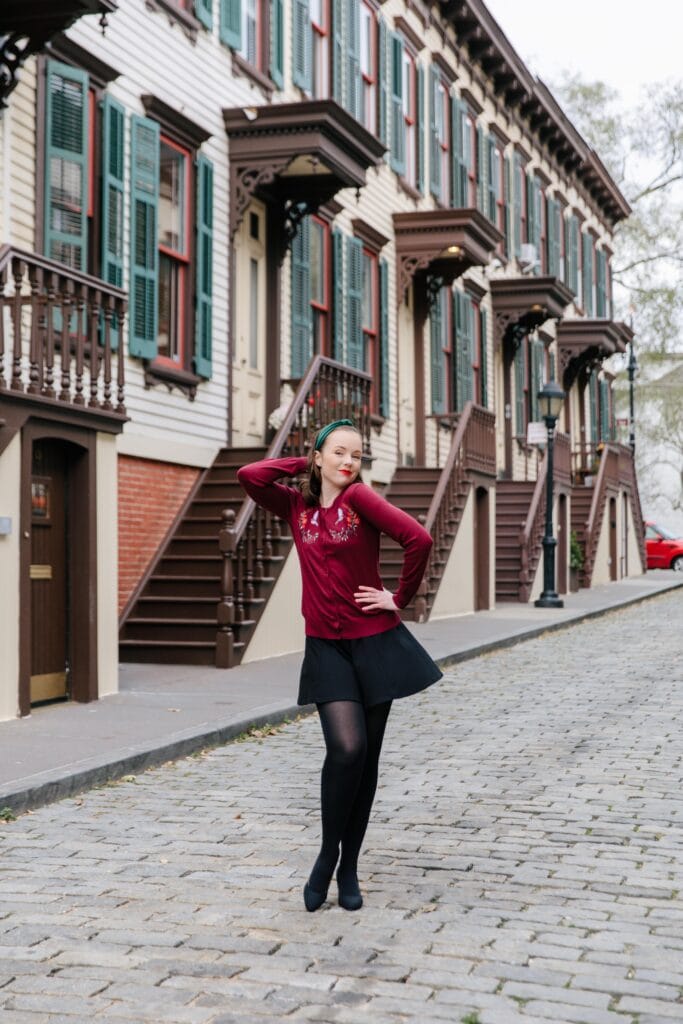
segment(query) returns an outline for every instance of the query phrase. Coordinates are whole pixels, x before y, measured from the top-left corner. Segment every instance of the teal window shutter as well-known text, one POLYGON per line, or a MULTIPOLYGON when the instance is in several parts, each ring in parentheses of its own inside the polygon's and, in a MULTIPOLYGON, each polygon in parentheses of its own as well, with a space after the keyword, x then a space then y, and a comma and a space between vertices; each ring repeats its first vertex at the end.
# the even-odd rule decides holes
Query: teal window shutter
POLYGON ((388 133, 388 122, 387 117, 389 76, 390 70, 387 51, 388 47, 387 29, 383 19, 378 16, 378 140, 386 146, 389 142, 388 133))
POLYGON ((291 246, 291 286, 292 348, 291 371, 293 379, 301 379, 313 354, 312 317, 310 299, 310 220, 308 216, 302 218, 291 246))
POLYGON ((270 64, 270 77, 278 89, 284 89, 284 13, 283 0, 271 0, 270 16, 271 45, 270 64))
POLYGON ((196 289, 195 343, 194 364, 195 371, 200 377, 210 378, 212 370, 212 305, 213 229, 213 185, 214 171, 212 163, 200 154, 197 163, 197 191, 196 210, 197 232, 196 289))
POLYGON ((536 273, 541 273, 544 254, 542 252, 542 230, 543 226, 542 219, 543 213, 542 209, 543 201, 543 195, 540 181, 535 175, 533 180, 534 202, 534 243, 536 247, 537 255, 537 266, 536 273))
POLYGON ((590 424, 591 441, 594 445, 598 443, 598 437, 599 427, 598 423, 597 392, 598 382, 596 372, 592 371, 588 382, 589 394, 590 424))
POLYGON ((424 194, 425 190, 425 147, 424 143, 425 125, 424 107, 425 101, 425 76, 423 66, 418 62, 417 68, 416 126, 417 166, 416 182, 418 190, 424 194))
POLYGON ((599 383, 600 428, 600 441, 605 442, 610 441, 610 418, 609 385, 608 381, 600 378, 599 383))
POLYGON ((340 363, 344 363, 344 281, 343 248, 344 237, 339 229, 333 229, 332 234, 332 263, 333 285, 332 334, 332 348, 333 358, 340 363))
POLYGON ((131 284, 129 298, 129 345, 131 355, 149 359, 156 355, 157 347, 158 300, 158 228, 159 170, 159 125, 148 118, 132 116, 131 175, 131 284))
POLYGON ((497 207, 499 196, 499 174, 496 173, 497 168, 496 153, 496 145, 494 137, 490 135, 486 138, 487 162, 487 178, 488 206, 487 213, 490 220, 497 226, 497 207))
POLYGON ((391 167, 397 174, 405 175, 405 127, 403 117, 403 40, 397 33, 391 33, 391 167))
POLYGON ((213 4, 213 0, 195 0, 195 14, 197 18, 206 28, 211 29, 213 24, 213 14, 212 10, 213 4))
POLYGON ((446 412, 445 391, 444 355, 443 346, 443 289, 440 289, 433 302, 430 309, 430 347, 431 387, 431 410, 433 414, 440 414, 446 412))
POLYGON ((351 368, 365 370, 365 358, 362 316, 363 280, 363 246, 360 239, 349 237, 347 241, 347 326, 346 336, 347 342, 346 364, 351 368))
POLYGON ((343 12, 344 4, 343 0, 331 0, 332 14, 332 98, 342 106, 344 100, 343 77, 344 58, 343 19, 343 12))
POLYGON ((47 63, 46 115, 46 161, 44 247, 48 257, 81 272, 87 272, 88 144, 88 75, 83 71, 49 59, 47 63))
POLYGON ((379 263, 380 301, 380 319, 379 323, 380 333, 379 341, 380 353, 380 405, 379 410, 381 415, 387 419, 390 415, 389 351, 389 305, 388 278, 389 268, 387 260, 383 259, 379 263))
POLYGON ((521 252, 522 236, 522 208, 524 181, 524 172, 521 155, 518 153, 514 153, 513 176, 513 250, 512 255, 519 257, 521 252))
MULTIPOLYGON (((102 276, 105 281, 119 288, 123 288, 124 232, 124 150, 125 112, 122 106, 105 93, 102 106, 103 126, 102 178, 102 276)), ((112 350, 119 347, 119 324, 114 320, 111 327, 110 338, 112 350)))
POLYGON ((544 344, 535 338, 530 344, 531 367, 530 396, 531 417, 532 421, 537 422, 540 418, 538 394, 541 388, 544 354, 544 344))
POLYGON ((457 208, 463 208, 468 206, 468 162, 465 129, 466 105, 457 97, 453 95, 452 102, 453 169, 452 196, 453 194, 452 205, 457 208))
POLYGON ((238 50, 241 48, 242 21, 241 0, 220 0, 220 11, 219 36, 221 41, 232 48, 238 50))
POLYGON ((554 211, 555 211, 555 200, 549 197, 546 199, 546 222, 547 226, 546 249, 546 262, 549 276, 557 276, 560 268, 556 266, 555 259, 556 255, 555 240, 555 231, 556 229, 554 211))
POLYGON ((455 390, 457 411, 462 411, 466 403, 474 398, 473 389, 474 322, 474 313, 472 304, 468 295, 455 290, 453 301, 455 336, 454 352, 455 356, 455 390))
POLYGON ((429 116, 429 137, 430 143, 429 147, 430 167, 430 191, 437 199, 441 199, 442 191, 441 174, 440 143, 438 131, 437 103, 439 98, 438 87, 440 79, 438 71, 434 66, 430 64, 429 73, 430 93, 429 116))
POLYGON ((348 5, 347 38, 347 97, 346 108, 356 119, 361 120, 361 101, 362 97, 361 82, 360 57, 360 0, 347 0, 348 5))
POLYGON ((514 213, 511 199, 513 192, 513 184, 511 178, 512 172, 512 163, 509 157, 504 157, 504 175, 503 179, 504 191, 504 211, 505 215, 504 232, 504 254, 509 258, 513 252, 513 219, 514 213))
POLYGON ((525 437, 526 431, 525 396, 526 362, 527 336, 525 336, 515 352, 514 361, 515 403, 515 429, 517 437, 525 437))
POLYGON ((477 208, 486 215, 488 215, 488 200, 487 191, 488 185, 486 137, 483 129, 480 125, 476 125, 476 178, 477 200, 477 208))
POLYGON ((560 277, 562 266, 562 262, 563 232, 562 234, 563 221, 562 208, 559 200, 555 200, 553 208, 553 263, 556 269, 555 276, 560 277))
POLYGON ((596 316, 601 317, 607 316, 606 287, 606 253, 602 250, 596 250, 596 316))
POLYGON ((483 407, 488 407, 488 337, 487 314, 485 309, 480 308, 479 315, 480 355, 480 394, 479 399, 483 407))
POLYGON ((310 93, 312 83, 312 33, 309 4, 309 0, 293 0, 293 40, 292 44, 293 66, 293 84, 310 93))
POLYGON ((534 244, 536 239, 535 218, 536 211, 534 178, 532 174, 527 174, 526 178, 527 198, 527 233, 526 242, 534 244))
POLYGON ((579 265, 578 260, 579 232, 578 219, 574 215, 569 218, 569 257, 568 261, 569 269, 569 286, 574 295, 578 297, 579 291, 579 265))
POLYGON ((593 302, 593 238, 588 232, 582 233, 582 274, 583 296, 583 308, 587 316, 592 316, 594 311, 593 302))

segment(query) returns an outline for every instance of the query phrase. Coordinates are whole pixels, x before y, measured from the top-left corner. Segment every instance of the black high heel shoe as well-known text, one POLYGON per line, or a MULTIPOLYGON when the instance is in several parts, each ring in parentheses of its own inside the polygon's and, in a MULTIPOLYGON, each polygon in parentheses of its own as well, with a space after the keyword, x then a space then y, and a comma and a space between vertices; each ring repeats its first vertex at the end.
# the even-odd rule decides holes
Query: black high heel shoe
POLYGON ((327 899, 327 889, 323 892, 319 892, 311 888, 309 882, 307 882, 304 887, 303 893, 305 906, 307 911, 312 912, 320 908, 327 899))
POLYGON ((340 880, 338 871, 336 878, 338 887, 338 901, 340 906, 347 911, 355 911, 360 909, 363 904, 363 898, 359 888, 357 877, 355 875, 350 878, 345 879, 343 883, 340 880))

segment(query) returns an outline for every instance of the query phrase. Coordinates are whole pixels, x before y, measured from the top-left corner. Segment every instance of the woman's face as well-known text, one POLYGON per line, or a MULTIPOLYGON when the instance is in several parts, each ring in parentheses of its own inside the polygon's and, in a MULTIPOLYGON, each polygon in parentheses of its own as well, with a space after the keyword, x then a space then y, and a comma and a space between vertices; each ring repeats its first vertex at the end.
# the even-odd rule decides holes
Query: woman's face
POLYGON ((360 436, 355 430, 341 427, 335 430, 326 438, 321 450, 315 452, 315 463, 320 469, 322 480, 336 490, 342 490, 356 479, 360 473, 362 449, 360 436))

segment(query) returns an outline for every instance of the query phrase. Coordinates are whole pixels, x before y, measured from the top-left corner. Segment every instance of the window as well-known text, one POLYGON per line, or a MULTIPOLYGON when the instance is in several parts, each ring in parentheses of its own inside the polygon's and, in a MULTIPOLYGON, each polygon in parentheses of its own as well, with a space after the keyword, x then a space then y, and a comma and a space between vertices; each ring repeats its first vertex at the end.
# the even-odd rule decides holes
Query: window
POLYGON ((242 12, 241 43, 240 52, 247 62, 255 67, 260 69, 262 65, 261 50, 261 5, 260 0, 242 0, 242 12))
POLYGON ((475 117, 468 109, 464 119, 464 137, 465 153, 467 164, 467 206, 476 207, 477 203, 477 135, 475 117))
POLYGON ((451 343, 452 333, 450 302, 450 288, 442 287, 435 296, 430 311, 431 387, 431 414, 442 414, 453 408, 452 384, 453 376, 452 347, 451 343))
POLYGON ((377 121, 376 117, 377 99, 377 55, 375 14, 366 2, 362 2, 360 10, 360 60, 361 82, 361 122, 372 134, 376 133, 377 121))
POLYGON ((379 339, 378 264, 377 254, 363 248, 362 259, 363 286, 362 301, 362 328, 363 334, 364 368, 372 377, 370 402, 372 412, 379 413, 380 403, 380 390, 378 386, 382 378, 379 339))
POLYGON ((440 78, 436 82, 436 91, 435 102, 436 118, 435 131, 436 135, 434 157, 439 164, 440 198, 444 205, 448 205, 450 192, 449 185, 450 176, 449 172, 450 164, 449 141, 449 98, 448 91, 440 78))
POLYGON ((249 369, 258 369, 258 348, 259 304, 260 300, 259 289, 259 261, 252 257, 249 263, 250 272, 249 291, 250 299, 249 322, 249 369))
POLYGON ((405 168, 404 175, 409 184, 415 188, 417 181, 416 112, 416 68, 414 59, 404 46, 403 55, 403 73, 402 106, 405 153, 405 168))
POLYGON ((517 151, 514 155, 513 172, 513 231, 514 247, 513 252, 516 257, 520 257, 521 245, 527 239, 527 222, 528 218, 527 201, 527 190, 525 182, 525 174, 523 158, 517 151))
POLYGON ((582 279, 582 292, 583 308, 587 316, 592 316, 594 312, 594 240, 592 235, 588 232, 582 233, 582 271, 581 275, 582 279))
POLYGON ((547 237, 548 233, 547 218, 547 209, 546 202, 545 191, 536 178, 536 199, 537 205, 536 214, 538 218, 537 237, 537 258, 539 265, 539 270, 540 274, 547 274, 547 237))
MULTIPOLYGON (((506 230, 505 185, 505 164, 502 145, 492 137, 490 151, 491 157, 490 178, 493 189, 493 199, 495 204, 491 210, 491 219, 503 236, 505 236, 506 230)), ((499 251, 503 251, 505 246, 504 238, 498 245, 499 251)))
POLYGON ((329 225, 316 217, 310 217, 310 290, 311 324, 313 343, 313 354, 328 354, 329 310, 329 225))
MULTIPOLYGON (((250 72, 260 85, 268 85, 268 76, 278 88, 283 88, 284 52, 284 21, 283 0, 220 0, 220 23, 219 33, 221 41, 233 50, 247 76, 250 72)), ((202 0, 197 8, 197 15, 204 24, 211 28, 211 0, 202 0)))
MULTIPOLYGON (((292 377, 297 379, 303 376, 314 354, 330 355, 330 300, 332 279, 330 253, 330 227, 323 219, 313 216, 302 218, 291 249, 292 377)), ((335 260, 335 278, 339 272, 335 260)), ((335 317, 337 300, 335 295, 335 317)))
POLYGON ((190 154, 162 135, 159 150, 158 233, 159 261, 158 266, 158 321, 157 356, 180 366, 184 364, 186 334, 185 315, 187 304, 187 289, 189 258, 189 170, 190 154))
POLYGON ((310 0, 310 16, 312 35, 311 92, 313 97, 322 98, 329 96, 329 29, 330 31, 328 0, 310 0))

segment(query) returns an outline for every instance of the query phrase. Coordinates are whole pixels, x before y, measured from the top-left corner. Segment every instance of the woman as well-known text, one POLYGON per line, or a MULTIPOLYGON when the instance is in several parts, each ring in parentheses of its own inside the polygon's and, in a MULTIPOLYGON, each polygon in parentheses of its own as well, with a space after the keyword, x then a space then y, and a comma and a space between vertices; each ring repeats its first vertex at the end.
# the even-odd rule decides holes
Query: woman
POLYGON ((322 846, 304 890, 304 905, 311 912, 323 905, 336 864, 340 906, 351 911, 363 906, 357 875, 358 860, 376 789, 380 750, 392 700, 422 690, 443 676, 441 671, 400 620, 397 610, 409 604, 421 581, 432 542, 430 535, 408 514, 396 508, 359 480, 363 439, 350 421, 344 418, 320 429, 309 457, 293 457, 260 461, 240 468, 237 479, 255 502, 288 521, 299 556, 303 588, 302 608, 306 629, 306 643, 297 704, 316 703, 327 749, 321 777, 322 846), (379 574, 379 540, 384 531, 405 549, 404 564, 395 595, 383 588, 379 574), (275 482, 281 477, 294 477, 306 473, 301 490, 275 482))

